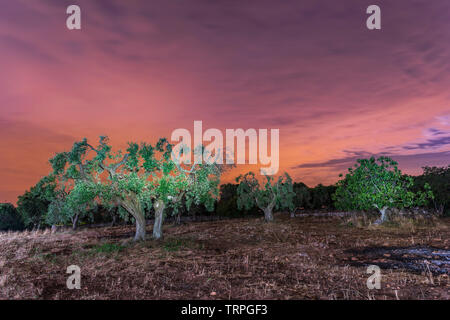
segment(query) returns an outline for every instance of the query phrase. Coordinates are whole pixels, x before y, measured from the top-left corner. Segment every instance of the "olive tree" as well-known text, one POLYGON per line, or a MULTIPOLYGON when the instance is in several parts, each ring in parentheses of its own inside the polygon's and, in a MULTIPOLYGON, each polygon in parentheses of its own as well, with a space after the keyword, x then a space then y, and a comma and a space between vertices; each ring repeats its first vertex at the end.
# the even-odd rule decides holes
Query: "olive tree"
POLYGON ((188 205, 203 203, 210 208, 214 205, 214 198, 218 191, 220 171, 213 165, 194 164, 191 168, 184 168, 182 164, 172 160, 172 145, 164 138, 160 139, 155 146, 145 143, 129 143, 125 153, 120 151, 114 152, 108 142, 108 138, 102 136, 96 148, 87 142, 87 138, 75 143, 71 152, 56 155, 52 162, 54 173, 64 178, 62 182, 69 178, 73 185, 66 198, 66 205, 72 210, 85 210, 87 206, 93 203, 98 203, 108 208, 119 207, 121 213, 126 213, 132 216, 136 224, 135 240, 144 240, 146 236, 146 215, 153 207, 155 214, 153 236, 156 240, 162 238, 162 227, 165 209, 171 207, 177 212, 182 196, 186 197, 188 205), (88 155, 93 152, 93 156, 88 155))
MULTIPOLYGON (((207 210, 211 212, 214 210, 214 205, 219 197, 219 190, 220 178, 223 172, 233 166, 221 164, 218 160, 221 150, 217 150, 216 155, 212 156, 211 152, 207 150, 203 145, 199 145, 193 150, 193 154, 196 159, 198 155, 206 161, 196 162, 190 166, 190 161, 184 162, 181 158, 184 153, 189 153, 190 149, 187 145, 182 145, 178 152, 174 151, 172 153, 171 163, 176 167, 174 174, 180 182, 176 184, 178 188, 176 195, 167 197, 168 201, 160 203, 163 207, 167 206, 171 207, 173 215, 177 215, 180 219, 179 212, 185 207, 189 212, 194 204, 196 206, 204 205, 207 210)), ((164 217, 161 211, 157 216, 156 212, 157 208, 155 206, 155 213, 154 238, 160 238, 162 235, 161 225, 164 217), (156 215, 158 218, 158 223, 156 223, 156 215)), ((159 201, 167 198, 159 196, 159 201)), ((158 187, 153 190, 159 191, 158 187)))
POLYGON ((86 208, 94 203, 101 203, 108 207, 119 205, 135 219, 136 225, 135 240, 145 239, 145 206, 150 200, 146 183, 143 174, 133 168, 132 150, 124 155, 120 152, 114 153, 108 143, 108 138, 101 135, 98 146, 94 147, 85 139, 74 143, 71 151, 58 153, 50 161, 53 168, 53 174, 58 177, 58 194, 49 211, 51 219, 59 219, 63 221, 69 217, 75 222, 78 218, 80 212, 87 212, 86 208))
POLYGON ((54 200, 56 184, 55 176, 51 174, 42 178, 33 186, 22 195, 18 196, 17 209, 22 217, 24 223, 27 228, 39 229, 42 226, 46 225, 46 215, 52 200, 54 200))
POLYGON ((95 185, 81 181, 79 181, 70 189, 70 193, 65 187, 55 190, 55 194, 48 208, 48 211, 46 217, 47 224, 55 225, 60 223, 65 224, 70 222, 73 230, 77 229, 79 221, 85 217, 92 219, 93 217, 89 215, 91 209, 95 208, 97 206, 96 199, 96 190, 92 190, 91 188, 95 188, 95 185))
POLYGON ((311 207, 314 209, 322 209, 326 208, 330 209, 333 205, 333 201, 332 196, 335 192, 336 191, 336 187, 332 185, 330 186, 325 186, 321 184, 319 184, 310 190, 311 194, 311 207))
POLYGON ((276 179, 272 176, 266 175, 264 176, 265 182, 260 183, 253 172, 249 172, 236 178, 236 182, 240 184, 237 189, 238 196, 237 203, 239 211, 243 208, 249 210, 256 206, 257 207, 264 212, 264 217, 267 222, 273 221, 273 209, 279 210, 286 209, 293 210, 294 206, 293 202, 294 194, 292 180, 286 172, 284 176, 281 176, 276 179))
POLYGON ((387 157, 380 157, 376 159, 372 157, 369 159, 358 159, 353 168, 349 168, 345 178, 338 182, 336 191, 334 197, 337 209, 350 210, 369 210, 375 208, 380 212, 381 216, 377 224, 386 221, 386 210, 390 208, 402 208, 420 205, 424 205, 428 198, 434 197, 427 184, 424 192, 419 191, 415 193, 411 191, 413 184, 413 178, 403 174, 398 168, 398 163, 387 157))
POLYGON ((52 224, 66 223, 70 221, 72 225, 73 231, 77 229, 78 223, 81 218, 88 216, 89 210, 96 206, 98 197, 98 190, 94 174, 95 162, 93 159, 87 160, 88 145, 86 139, 79 142, 75 142, 71 150, 67 152, 58 153, 52 158, 49 161, 53 169, 51 175, 54 179, 55 183, 52 196, 46 217, 47 223, 52 224))
POLYGON ((430 205, 435 209, 437 213, 442 214, 450 211, 450 165, 446 167, 423 167, 423 174, 414 178, 415 183, 414 190, 424 190, 424 185, 429 184, 434 196, 432 200, 430 205))
POLYGON ((309 206, 311 202, 311 193, 308 187, 303 183, 301 182, 297 183, 297 182, 293 184, 293 191, 295 195, 293 199, 293 204, 291 212, 291 217, 294 217, 295 215, 296 210, 300 208, 305 208, 309 206))

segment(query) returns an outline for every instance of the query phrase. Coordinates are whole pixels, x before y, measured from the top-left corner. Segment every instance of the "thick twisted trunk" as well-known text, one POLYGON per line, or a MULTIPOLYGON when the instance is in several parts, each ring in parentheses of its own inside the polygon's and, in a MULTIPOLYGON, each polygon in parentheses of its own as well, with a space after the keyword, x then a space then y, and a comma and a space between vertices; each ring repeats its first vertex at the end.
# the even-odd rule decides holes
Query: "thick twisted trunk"
POLYGON ((386 213, 387 207, 382 207, 384 208, 380 209, 381 218, 381 222, 385 222, 386 220, 386 213))
POLYGON ((155 220, 153 230, 153 238, 156 239, 162 239, 163 235, 163 232, 162 227, 163 223, 164 215, 163 216, 165 206, 164 202, 162 200, 158 200, 155 204, 154 206, 155 210, 155 220))
POLYGON ((130 200, 126 200, 121 203, 122 207, 129 213, 134 217, 136 225, 136 231, 134 239, 134 241, 138 241, 145 240, 146 238, 146 228, 145 213, 142 208, 139 202, 139 200, 135 199, 133 200, 135 201, 130 200))
POLYGON ((271 202, 267 207, 263 207, 261 204, 258 200, 258 198, 255 198, 256 205, 264 212, 264 217, 266 222, 270 222, 274 220, 273 214, 272 212, 275 205, 275 200, 276 202, 275 196, 274 196, 271 202))
POLYGON ((111 227, 113 227, 117 224, 116 223, 117 218, 115 212, 112 216, 111 227))
POLYGON ((384 206, 386 207, 379 208, 377 205, 376 207, 379 211, 381 215, 380 219, 377 219, 375 222, 375 224, 380 224, 384 223, 387 219, 386 212, 388 208, 388 207, 384 206))
POLYGON ((181 223, 181 212, 179 212, 176 216, 175 218, 174 225, 180 225, 181 223))
POLYGON ((145 240, 146 238, 146 225, 145 218, 144 214, 138 214, 133 217, 135 217, 136 225, 136 232, 135 234, 134 241, 138 241, 145 240))
POLYGON ((264 208, 264 214, 265 220, 266 222, 270 222, 273 221, 272 207, 271 206, 264 208))
POLYGON ((79 213, 78 213, 73 217, 72 222, 72 229, 75 230, 77 229, 79 217, 79 213))

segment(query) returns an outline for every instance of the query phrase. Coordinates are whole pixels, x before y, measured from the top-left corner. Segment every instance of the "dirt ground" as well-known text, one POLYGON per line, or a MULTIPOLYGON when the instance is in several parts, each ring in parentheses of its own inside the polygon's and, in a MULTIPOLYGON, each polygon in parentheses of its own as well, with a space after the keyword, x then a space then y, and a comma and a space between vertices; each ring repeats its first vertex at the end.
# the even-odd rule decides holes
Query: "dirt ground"
MULTIPOLYGON (((386 248, 427 246, 431 248, 449 250, 450 219, 442 219, 435 226, 421 227, 353 227, 344 223, 341 217, 300 217, 292 218, 280 214, 275 216, 276 222, 268 224, 257 218, 191 223, 179 226, 166 225, 164 241, 149 240, 139 243, 129 241, 134 232, 133 226, 89 229, 76 232, 65 232, 52 234, 48 231, 36 233, 29 232, 0 234, 0 299, 7 299, 446 299, 450 299, 449 273, 434 273, 424 267, 423 271, 403 269, 388 263, 391 255, 386 252, 380 256, 365 255, 366 251, 375 252, 373 248, 386 248), (78 265, 81 269, 81 290, 69 290, 66 286, 67 275, 66 270, 69 265, 78 265), (367 289, 367 264, 377 264, 381 266, 381 289, 367 289)), ((151 225, 146 228, 151 233, 151 225)))

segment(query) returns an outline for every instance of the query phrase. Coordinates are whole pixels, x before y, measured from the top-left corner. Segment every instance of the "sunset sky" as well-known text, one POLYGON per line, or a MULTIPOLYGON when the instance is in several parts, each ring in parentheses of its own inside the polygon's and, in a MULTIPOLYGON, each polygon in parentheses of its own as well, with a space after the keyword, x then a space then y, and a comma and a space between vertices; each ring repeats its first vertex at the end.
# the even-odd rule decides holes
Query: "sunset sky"
POLYGON ((402 169, 411 174, 421 174, 421 165, 450 165, 450 0, 395 1, 337 0, 183 0, 107 0, 0 0, 0 202, 16 202, 18 196, 49 172, 48 160, 55 152, 69 149, 74 141, 86 137, 94 143, 99 135, 108 135, 114 147, 123 147, 127 141, 154 141, 178 128, 193 130, 194 120, 202 120, 204 129, 249 128, 280 128, 280 169, 309 185, 335 183, 341 173, 358 158, 373 155, 389 155, 399 162, 402 169), (66 7, 72 4, 80 5, 82 13, 82 30, 66 29, 66 7), (381 6, 382 30, 366 29, 366 9, 371 3, 381 6))

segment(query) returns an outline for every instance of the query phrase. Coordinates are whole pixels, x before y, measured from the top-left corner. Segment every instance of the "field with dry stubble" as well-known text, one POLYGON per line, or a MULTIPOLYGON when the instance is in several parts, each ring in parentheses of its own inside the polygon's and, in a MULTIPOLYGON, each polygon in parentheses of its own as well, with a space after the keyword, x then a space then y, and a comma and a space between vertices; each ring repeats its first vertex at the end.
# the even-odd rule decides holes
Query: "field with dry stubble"
POLYGON ((275 222, 269 224, 254 218, 191 223, 178 226, 165 225, 165 239, 159 242, 151 240, 137 243, 129 241, 135 231, 133 226, 87 229, 81 231, 52 234, 48 232, 0 233, 0 299, 6 299, 449 299, 448 262, 443 261, 441 273, 427 267, 427 259, 433 260, 432 256, 416 257, 402 250, 406 248, 431 248, 432 252, 449 249, 450 221, 442 218, 436 225, 425 227, 350 227, 337 217, 297 217, 292 219, 282 214, 275 216, 275 222), (367 290, 366 281, 369 276, 366 272, 367 264, 378 264, 382 269, 381 289, 367 290), (81 290, 66 289, 66 267, 77 264, 81 269, 81 290), (424 268, 402 268, 412 266, 412 262, 424 268))

